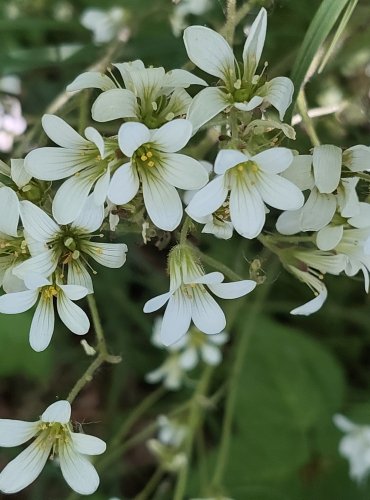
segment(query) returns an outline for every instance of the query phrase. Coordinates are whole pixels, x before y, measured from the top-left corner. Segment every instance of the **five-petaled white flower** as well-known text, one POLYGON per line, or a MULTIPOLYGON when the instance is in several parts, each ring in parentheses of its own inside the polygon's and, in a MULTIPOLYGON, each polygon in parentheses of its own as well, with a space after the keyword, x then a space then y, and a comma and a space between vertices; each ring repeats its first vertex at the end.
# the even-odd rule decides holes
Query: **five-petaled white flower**
POLYGON ((106 451, 106 443, 97 437, 81 433, 74 433, 70 422, 71 414, 71 407, 69 402, 64 399, 50 405, 41 416, 40 420, 33 422, 5 419, 0 419, 0 446, 7 447, 18 446, 35 437, 33 442, 4 468, 0 474, 0 491, 7 494, 16 493, 30 485, 40 474, 48 458, 57 457, 64 478, 70 487, 78 493, 84 495, 94 494, 99 485, 99 477, 94 467, 86 456, 99 455, 106 451))
POLYGON ((300 189, 291 182, 278 175, 288 168, 293 159, 293 155, 289 149, 279 147, 266 150, 253 156, 234 150, 221 150, 216 157, 214 170, 217 175, 208 185, 195 194, 186 210, 188 214, 196 220, 213 214, 218 215, 224 220, 229 216, 235 229, 241 236, 251 239, 259 235, 265 223, 266 208, 265 203, 276 208, 286 210, 292 210, 300 208, 303 204, 304 198, 300 189))
POLYGON ((120 128, 118 136, 119 145, 123 153, 131 160, 117 169, 112 178, 109 189, 108 197, 114 204, 119 205, 127 203, 135 197, 139 190, 141 184, 145 207, 150 218, 157 227, 164 230, 172 231, 179 225, 183 212, 182 202, 176 188, 194 190, 203 187, 208 179, 208 174, 202 164, 190 157, 176 152, 183 148, 190 139, 192 132, 192 126, 188 120, 179 119, 172 121, 153 131, 149 130, 146 126, 140 123, 132 122, 123 124, 120 128))
POLYGON ((83 335, 88 332, 90 325, 89 319, 84 311, 72 301, 78 300, 86 296, 90 292, 87 288, 77 285, 64 285, 57 282, 54 283, 47 279, 36 275, 29 275, 26 279, 26 285, 28 289, 23 291, 5 294, 0 297, 0 312, 7 314, 16 314, 24 312, 32 308, 38 301, 31 325, 29 336, 30 345, 34 350, 39 352, 45 350, 48 346, 53 335, 55 319, 54 310, 54 298, 56 298, 56 303, 58 315, 69 330, 78 335, 83 335))
POLYGON ((333 418, 334 423, 338 429, 345 433, 345 435, 341 440, 339 446, 340 454, 349 461, 350 469, 350 475, 352 479, 360 483, 367 477, 370 471, 370 426, 356 424, 344 416, 336 413, 333 418))
POLYGON ((102 206, 97 206, 90 195, 79 215, 72 224, 64 226, 57 225, 53 219, 37 206, 28 201, 24 201, 20 203, 21 216, 25 232, 25 236, 32 256, 14 268, 14 274, 24 280, 28 274, 39 274, 47 278, 57 269, 58 275, 64 277, 67 268, 67 283, 82 286, 93 292, 92 280, 88 271, 91 267, 88 262, 88 257, 92 258, 101 265, 111 268, 119 268, 125 263, 127 248, 126 244, 114 243, 103 243, 89 240, 93 237, 100 236, 92 234, 100 228, 104 217, 104 211, 102 206))
POLYGON ((243 49, 243 59, 244 67, 242 73, 236 61, 231 47, 221 35, 211 29, 201 26, 189 26, 184 33, 184 41, 188 56, 193 63, 206 72, 221 79, 223 83, 223 87, 209 87, 201 91, 193 100, 189 110, 188 116, 196 130, 220 112, 232 105, 243 111, 250 111, 263 104, 272 104, 279 112, 281 121, 292 100, 293 85, 290 79, 285 77, 278 77, 266 82, 256 72, 260 59, 266 35, 267 19, 267 11, 262 7, 251 28, 243 49))
POLYGON ((206 289, 206 285, 214 295, 224 299, 234 299, 250 293, 256 287, 256 282, 251 280, 243 280, 235 282, 223 283, 224 275, 219 272, 205 273, 195 258, 191 249, 186 246, 178 245, 171 250, 169 258, 170 291, 148 301, 144 307, 144 312, 148 313, 158 310, 168 301, 161 327, 161 339, 164 345, 169 345, 176 342, 188 332, 192 320, 198 329, 207 334, 218 334, 227 326, 225 316, 221 308, 206 289))
POLYGON ((106 143, 100 133, 94 127, 86 127, 85 132, 85 139, 59 117, 52 115, 43 115, 42 124, 47 135, 57 144, 62 147, 48 147, 38 148, 30 152, 25 159, 25 167, 27 172, 37 179, 52 181, 68 178, 60 187, 53 200, 53 214, 58 223, 63 224, 71 223, 80 213, 89 194, 94 186, 93 199, 97 205, 103 205, 106 199, 110 176, 111 167, 120 161, 115 156, 114 152, 117 147, 116 143, 111 145, 106 143))

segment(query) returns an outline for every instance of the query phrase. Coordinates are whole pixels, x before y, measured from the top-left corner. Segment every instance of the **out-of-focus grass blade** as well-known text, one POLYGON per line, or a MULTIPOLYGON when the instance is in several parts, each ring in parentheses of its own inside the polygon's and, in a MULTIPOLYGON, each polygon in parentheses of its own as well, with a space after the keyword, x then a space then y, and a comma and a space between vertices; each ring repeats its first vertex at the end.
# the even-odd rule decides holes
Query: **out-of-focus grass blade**
POLYGON ((288 122, 291 119, 295 103, 299 92, 305 81, 308 71, 315 56, 332 29, 349 0, 323 0, 314 17, 307 31, 296 57, 293 67, 291 77, 295 89, 292 104, 286 118, 288 122))
POLYGON ((338 27, 330 45, 327 50, 318 70, 319 75, 323 71, 337 44, 348 23, 357 4, 359 0, 350 0, 345 12, 338 27))

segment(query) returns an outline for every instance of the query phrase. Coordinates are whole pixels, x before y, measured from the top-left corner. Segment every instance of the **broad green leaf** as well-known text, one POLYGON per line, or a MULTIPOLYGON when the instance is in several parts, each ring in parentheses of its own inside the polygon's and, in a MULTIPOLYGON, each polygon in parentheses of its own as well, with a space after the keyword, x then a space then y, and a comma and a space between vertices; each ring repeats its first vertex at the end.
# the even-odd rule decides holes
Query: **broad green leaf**
POLYGON ((27 313, 15 315, 0 315, 0 341, 1 345, 0 364, 0 376, 4 376, 23 375, 38 381, 46 380, 51 372, 53 365, 53 351, 52 347, 43 352, 39 353, 32 350, 29 344, 28 336, 32 315, 27 313))
POLYGON ((293 102, 286 117, 287 122, 291 118, 296 100, 299 92, 304 83, 312 63, 317 55, 320 48, 328 36, 349 0, 323 0, 314 17, 307 31, 296 57, 291 76, 295 90, 293 98, 293 102))

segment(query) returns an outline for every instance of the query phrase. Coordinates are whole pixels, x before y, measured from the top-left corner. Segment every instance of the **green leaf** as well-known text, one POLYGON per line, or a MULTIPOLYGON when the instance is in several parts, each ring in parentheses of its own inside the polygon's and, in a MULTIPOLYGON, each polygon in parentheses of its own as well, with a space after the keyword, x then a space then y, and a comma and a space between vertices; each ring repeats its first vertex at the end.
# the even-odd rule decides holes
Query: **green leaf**
POLYGON ((290 329, 268 319, 260 319, 253 335, 241 379, 239 383, 238 405, 236 409, 236 429, 230 452, 230 462, 225 476, 231 492, 232 488, 267 481, 281 481, 309 462, 314 445, 312 438, 315 432, 322 424, 331 425, 332 414, 340 408, 343 395, 343 379, 341 370, 332 356, 317 343, 297 330, 290 329))
POLYGON ((0 338, 1 344, 0 367, 0 376, 4 376, 23 375, 38 381, 46 380, 53 369, 53 352, 50 348, 43 352, 39 353, 32 350, 28 341, 28 334, 32 315, 27 313, 16 315, 0 315, 0 338))
POLYGON ((349 0, 323 0, 314 17, 307 31, 296 57, 293 67, 291 77, 295 90, 292 104, 286 118, 287 122, 292 116, 295 103, 300 90, 304 85, 310 68, 320 48, 328 36, 343 10, 346 6, 349 0))

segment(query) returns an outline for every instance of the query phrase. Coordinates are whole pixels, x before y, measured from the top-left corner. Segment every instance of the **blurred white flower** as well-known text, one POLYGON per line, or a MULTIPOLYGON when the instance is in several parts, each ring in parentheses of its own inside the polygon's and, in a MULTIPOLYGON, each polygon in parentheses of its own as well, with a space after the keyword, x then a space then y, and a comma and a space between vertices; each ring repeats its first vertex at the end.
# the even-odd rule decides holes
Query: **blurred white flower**
POLYGON ((22 115, 21 105, 19 99, 7 95, 0 97, 0 151, 4 152, 8 152, 12 150, 14 139, 22 134, 27 129, 27 123, 25 119, 22 115))
POLYGON ((0 490, 7 494, 16 493, 28 486, 38 477, 46 463, 47 459, 57 457, 64 478, 71 488, 82 495, 88 495, 95 492, 99 484, 99 477, 94 467, 86 456, 99 455, 105 452, 106 444, 99 438, 89 435, 73 432, 70 421, 71 413, 70 402, 62 400, 49 406, 42 415, 39 421, 33 422, 28 422, 16 420, 0 419, 0 446, 9 447, 20 445, 35 437, 34 441, 2 470, 0 474, 0 490))
POLYGON ((192 15, 200 16, 210 10, 212 6, 212 0, 181 0, 173 3, 175 4, 173 11, 170 17, 170 21, 173 33, 176 37, 180 36, 182 32, 188 25, 186 21, 187 16, 192 15))
POLYGON ((182 423, 174 419, 169 419, 166 415, 161 415, 157 418, 158 430, 158 438, 160 442, 168 446, 180 447, 184 441, 187 435, 188 431, 188 427, 182 423))
POLYGON ((179 353, 175 352, 170 352, 160 367, 150 372, 146 375, 145 380, 149 383, 157 383, 162 382, 164 387, 169 390, 174 391, 180 389, 183 383, 185 376, 186 371, 181 365, 179 353))
POLYGON ((115 38, 117 38, 123 41, 127 41, 130 35, 130 31, 127 25, 128 18, 127 11, 120 7, 112 7, 111 9, 105 10, 94 8, 88 8, 82 13, 81 20, 82 25, 93 32, 93 41, 97 44, 101 44, 109 42, 115 38))
POLYGON ((339 446, 339 453, 349 461, 350 469, 350 477, 357 482, 363 482, 370 472, 370 426, 364 425, 359 425, 354 423, 343 415, 337 414, 333 417, 334 423, 338 429, 345 433, 345 435, 341 440, 339 446))

